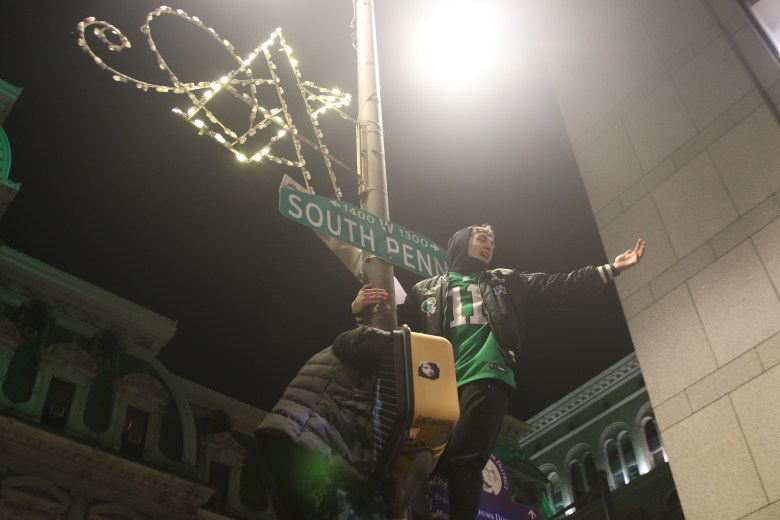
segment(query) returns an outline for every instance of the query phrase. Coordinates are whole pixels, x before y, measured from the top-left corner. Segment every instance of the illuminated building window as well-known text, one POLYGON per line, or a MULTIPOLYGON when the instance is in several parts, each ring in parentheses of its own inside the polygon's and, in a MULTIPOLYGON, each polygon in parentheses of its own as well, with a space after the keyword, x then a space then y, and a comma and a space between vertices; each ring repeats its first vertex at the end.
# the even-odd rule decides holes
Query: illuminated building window
POLYGON ((606 454, 613 483, 615 488, 620 488, 626 483, 618 443, 614 440, 609 440, 606 444, 606 454))
POLYGON ((621 435, 619 440, 624 461, 629 481, 633 480, 639 476, 639 471, 633 443, 630 436, 626 431, 621 435))
POLYGON ((149 421, 149 413, 129 406, 128 405, 124 423, 120 451, 125 454, 140 458, 142 457, 145 440, 146 440, 147 428, 149 421))
POLYGON ((654 418, 646 418, 642 423, 642 429, 646 446, 651 459, 651 465, 654 469, 667 462, 667 458, 661 440, 654 418))
POLYGON ((605 452, 614 487, 617 489, 628 483, 635 478, 639 476, 639 471, 631 437, 626 431, 622 431, 613 438, 609 439, 605 445, 605 452))
POLYGON ((548 476, 547 492, 549 504, 556 513, 562 511, 565 505, 564 503, 562 490, 561 479, 557 472, 551 472, 548 476))
POLYGON ((169 393, 161 381, 149 372, 135 372, 126 375, 120 379, 115 379, 112 385, 114 396, 112 407, 118 413, 115 423, 118 427, 111 428, 106 435, 112 447, 132 456, 152 461, 164 461, 165 457, 160 453, 159 446, 163 413, 169 402, 169 393), (120 423, 123 414, 125 419, 120 423))

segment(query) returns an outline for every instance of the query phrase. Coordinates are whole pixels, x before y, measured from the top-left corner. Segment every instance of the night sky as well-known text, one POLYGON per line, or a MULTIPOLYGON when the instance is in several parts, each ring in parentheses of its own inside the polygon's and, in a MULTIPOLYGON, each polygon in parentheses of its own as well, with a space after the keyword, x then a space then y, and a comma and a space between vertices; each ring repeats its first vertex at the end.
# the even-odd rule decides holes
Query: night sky
MULTIPOLYGON (((280 216, 277 190, 285 172, 300 182, 300 171, 271 163, 244 164, 169 111, 189 105, 182 96, 147 93, 114 81, 77 47, 76 25, 89 15, 114 24, 132 41, 133 48, 118 56, 92 43, 98 55, 127 74, 153 83, 166 81, 139 30, 147 13, 163 3, 144 0, 6 0, 0 18, 0 78, 24 89, 3 127, 11 141, 13 160, 10 178, 23 186, 0 226, 0 237, 8 246, 178 322, 177 333, 159 357, 173 373, 268 410, 304 361, 354 324, 348 307, 360 285, 308 228, 280 216)), ((493 265, 531 271, 561 272, 607 261, 554 97, 539 58, 526 45, 527 26, 521 3, 499 0, 484 2, 502 9, 506 36, 500 63, 485 72, 466 59, 450 85, 430 81, 413 66, 416 51, 409 41, 425 1, 377 0, 376 15, 391 220, 444 244, 454 231, 468 225, 490 221, 498 232, 493 265)), ((326 88, 337 87, 357 97, 356 58, 351 36, 352 4, 346 0, 172 0, 167 4, 200 18, 245 55, 279 26, 295 52, 304 78, 326 88)), ((633 347, 613 286, 587 307, 533 320, 510 413, 523 420, 531 417, 629 353, 633 347)), ((215 80, 233 66, 211 40, 180 20, 162 19, 152 30, 167 61, 186 80, 215 80)), ((354 168, 354 127, 332 116, 325 127, 325 141, 336 156, 354 168)), ((346 200, 357 203, 354 177, 337 169, 346 200)), ((407 289, 420 277, 396 268, 396 276, 407 289)), ((479 46, 485 32, 462 35, 479 46)), ((324 183, 315 185, 318 195, 333 197, 324 183)), ((325 169, 312 165, 313 176, 321 180, 325 169)), ((346 112, 356 116, 356 102, 346 112)))

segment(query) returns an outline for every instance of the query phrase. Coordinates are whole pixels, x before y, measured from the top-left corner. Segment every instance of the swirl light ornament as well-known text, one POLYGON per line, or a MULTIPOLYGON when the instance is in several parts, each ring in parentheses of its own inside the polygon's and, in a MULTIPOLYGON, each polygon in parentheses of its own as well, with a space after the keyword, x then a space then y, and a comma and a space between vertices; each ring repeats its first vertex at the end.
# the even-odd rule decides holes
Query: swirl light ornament
POLYGON ((312 194, 311 176, 302 153, 302 144, 307 144, 318 151, 327 170, 336 198, 340 200, 342 196, 333 167, 334 162, 355 175, 353 170, 331 155, 324 141, 324 135, 319 123, 320 115, 333 111, 354 125, 356 121, 341 109, 350 104, 351 96, 336 89, 327 89, 303 80, 291 47, 285 41, 281 28, 275 29, 268 38, 244 57, 239 56, 230 42, 220 37, 215 30, 207 26, 197 17, 188 15, 184 10, 162 6, 147 14, 141 29, 159 66, 170 77, 171 85, 156 84, 135 79, 107 65, 92 49, 87 42, 86 31, 91 28, 95 36, 109 51, 118 52, 131 47, 131 43, 121 31, 109 23, 89 17, 77 24, 78 44, 101 68, 110 72, 115 81, 132 84, 142 91, 185 95, 192 105, 184 109, 174 108, 173 112, 194 126, 201 135, 207 135, 232 153, 241 162, 256 162, 269 160, 275 163, 300 169, 306 190, 312 194), (161 54, 152 36, 151 22, 163 15, 171 15, 181 18, 208 33, 235 61, 235 68, 210 81, 184 82, 178 78, 161 54), (277 54, 290 67, 315 136, 314 142, 300 134, 293 120, 274 58, 277 54), (216 110, 208 107, 217 97, 231 95, 247 106, 247 125, 240 130, 231 128, 217 117, 216 110), (274 145, 286 137, 292 141, 294 157, 286 158, 273 154, 274 145), (264 100, 265 106, 260 102, 258 88, 265 85, 275 90, 276 100, 264 100), (255 77, 252 67, 265 62, 267 77, 255 77))

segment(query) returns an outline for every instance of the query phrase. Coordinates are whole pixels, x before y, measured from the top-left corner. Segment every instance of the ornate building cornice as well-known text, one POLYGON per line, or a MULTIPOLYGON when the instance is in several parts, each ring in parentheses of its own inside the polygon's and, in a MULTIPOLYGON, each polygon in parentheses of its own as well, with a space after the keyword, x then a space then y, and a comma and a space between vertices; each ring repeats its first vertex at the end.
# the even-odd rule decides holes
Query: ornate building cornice
POLYGON ((511 416, 506 415, 503 422, 498 442, 503 445, 516 445, 518 439, 519 439, 531 431, 531 426, 524 422, 511 416))
POLYGON ((17 305, 31 299, 42 299, 50 304, 57 317, 57 323, 85 336, 90 336, 101 329, 113 329, 120 333, 126 342, 131 353, 143 359, 155 358, 161 349, 175 334, 176 322, 70 275, 6 246, 0 246, 0 301, 6 304, 17 305))

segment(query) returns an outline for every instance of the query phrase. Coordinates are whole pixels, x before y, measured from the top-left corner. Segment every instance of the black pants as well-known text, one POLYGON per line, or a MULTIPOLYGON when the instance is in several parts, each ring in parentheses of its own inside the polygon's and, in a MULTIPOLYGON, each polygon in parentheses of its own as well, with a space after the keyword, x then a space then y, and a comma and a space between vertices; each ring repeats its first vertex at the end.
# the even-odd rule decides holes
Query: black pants
POLYGON ((509 403, 512 388, 504 382, 493 379, 484 379, 465 384, 458 389, 459 397, 460 417, 453 430, 449 441, 436 470, 448 477, 450 520, 474 520, 478 510, 482 488, 482 470, 488 461, 497 441, 509 403))

